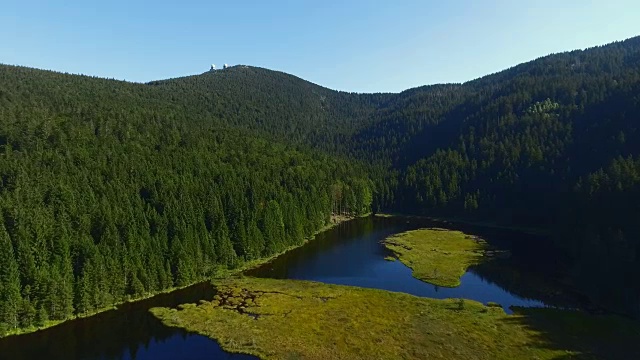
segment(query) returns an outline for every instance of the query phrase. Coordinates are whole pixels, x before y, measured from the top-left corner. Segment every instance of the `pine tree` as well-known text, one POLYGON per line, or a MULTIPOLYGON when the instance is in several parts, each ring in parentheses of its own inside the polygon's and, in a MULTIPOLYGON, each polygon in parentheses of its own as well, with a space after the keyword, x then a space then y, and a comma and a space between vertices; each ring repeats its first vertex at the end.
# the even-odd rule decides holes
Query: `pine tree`
POLYGON ((36 314, 35 322, 37 326, 41 327, 45 326, 47 321, 49 320, 49 316, 46 309, 44 305, 41 305, 38 309, 37 313, 36 314))
POLYGON ((286 238, 282 212, 279 205, 275 200, 270 200, 265 211, 261 229, 265 240, 265 255, 273 254, 281 251, 284 249, 286 238))
POLYGON ((255 259, 261 256, 261 255, 264 250, 265 245, 264 238, 255 220, 252 220, 249 225, 248 234, 248 238, 251 241, 249 250, 247 254, 247 260, 255 259))
POLYGON ((18 315, 22 302, 20 291, 21 291, 20 280, 18 266, 14 254, 13 246, 4 225, 4 223, 0 222, 0 312, 0 323, 4 323, 7 328, 12 329, 17 328, 19 324, 18 319, 18 315))

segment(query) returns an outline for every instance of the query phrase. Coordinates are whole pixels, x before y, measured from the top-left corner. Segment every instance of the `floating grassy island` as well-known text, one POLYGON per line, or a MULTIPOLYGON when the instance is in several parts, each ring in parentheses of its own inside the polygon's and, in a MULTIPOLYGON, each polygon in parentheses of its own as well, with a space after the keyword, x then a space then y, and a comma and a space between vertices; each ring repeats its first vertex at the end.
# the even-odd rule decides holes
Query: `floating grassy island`
POLYGON ((640 329, 636 323, 617 317, 589 316, 576 312, 547 309, 515 309, 515 315, 507 315, 501 308, 485 306, 475 301, 458 299, 438 300, 379 290, 333 285, 304 281, 244 278, 217 283, 218 293, 214 300, 180 306, 179 309, 155 308, 150 311, 166 325, 181 328, 216 339, 223 349, 230 352, 252 354, 264 359, 432 359, 510 359, 617 358, 640 355, 637 345, 640 329))
POLYGON ((460 278, 466 271, 469 266, 479 263, 487 246, 484 241, 476 237, 465 234, 461 232, 434 228, 409 231, 391 236, 383 241, 384 245, 393 252, 400 261, 413 270, 413 277, 442 287, 455 287, 460 285, 460 278))

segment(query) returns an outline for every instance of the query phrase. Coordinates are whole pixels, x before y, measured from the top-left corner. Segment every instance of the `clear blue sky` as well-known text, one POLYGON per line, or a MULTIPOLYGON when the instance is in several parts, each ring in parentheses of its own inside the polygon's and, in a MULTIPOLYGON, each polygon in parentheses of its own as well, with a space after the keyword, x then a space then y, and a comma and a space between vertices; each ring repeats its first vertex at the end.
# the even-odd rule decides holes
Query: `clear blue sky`
POLYGON ((481 1, 439 0, 340 1, 328 0, 294 0, 163 1, 112 0, 56 1, 4 0, 0 9, 0 63, 12 64, 142 82, 205 72, 212 63, 246 64, 284 71, 333 89, 362 92, 397 91, 426 84, 467 81, 549 53, 593 46, 640 35, 640 0, 611 0, 601 1, 579 0, 489 0, 481 1))

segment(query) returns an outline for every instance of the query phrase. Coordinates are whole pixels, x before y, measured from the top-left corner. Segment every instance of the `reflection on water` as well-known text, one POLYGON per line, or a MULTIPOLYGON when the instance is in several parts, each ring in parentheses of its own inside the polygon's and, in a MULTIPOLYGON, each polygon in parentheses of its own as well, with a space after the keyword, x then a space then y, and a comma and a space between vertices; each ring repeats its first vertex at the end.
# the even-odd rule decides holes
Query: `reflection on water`
MULTIPOLYGON (((544 306, 549 305, 575 307, 573 303, 559 303, 553 299, 551 295, 558 294, 560 290, 554 290, 547 293, 532 291, 520 293, 521 288, 526 288, 527 284, 521 284, 520 289, 506 287, 507 281, 500 285, 491 279, 493 264, 503 266, 502 270, 521 277, 520 281, 529 281, 532 285, 545 282, 545 289, 553 288, 545 279, 552 275, 555 269, 547 263, 542 267, 538 264, 531 264, 521 258, 524 253, 528 259, 535 255, 528 249, 521 249, 513 244, 530 243, 535 240, 544 248, 544 239, 525 239, 531 235, 516 234, 506 231, 462 229, 467 232, 483 236, 491 245, 505 247, 508 243, 513 254, 510 260, 494 260, 472 268, 461 278, 461 285, 455 288, 444 288, 423 282, 413 277, 410 269, 398 261, 391 262, 383 259, 389 253, 380 242, 388 236, 403 231, 424 227, 444 225, 423 220, 405 219, 366 218, 343 224, 333 231, 322 234, 315 240, 303 247, 292 251, 259 268, 246 272, 252 276, 291 279, 310 280, 334 284, 347 285, 381 289, 412 294, 418 296, 436 298, 461 298, 472 299, 483 303, 492 302, 500 303, 508 313, 510 306, 544 306), (512 264, 519 264, 519 269, 508 267, 512 264), (540 268, 544 268, 544 273, 540 273, 540 268)), ((546 255, 549 263, 554 264, 553 259, 546 255)))
POLYGON ((29 334, 0 339, 0 359, 15 360, 39 359, 56 360, 86 359, 159 360, 168 359, 256 359, 250 356, 229 354, 223 351, 216 342, 203 336, 191 334, 179 329, 168 328, 149 313, 148 309, 155 307, 174 307, 183 303, 192 303, 202 299, 211 299, 215 291, 209 283, 203 283, 168 294, 163 294, 148 300, 130 304, 124 304, 116 310, 109 311, 90 317, 67 322, 55 327, 29 334))

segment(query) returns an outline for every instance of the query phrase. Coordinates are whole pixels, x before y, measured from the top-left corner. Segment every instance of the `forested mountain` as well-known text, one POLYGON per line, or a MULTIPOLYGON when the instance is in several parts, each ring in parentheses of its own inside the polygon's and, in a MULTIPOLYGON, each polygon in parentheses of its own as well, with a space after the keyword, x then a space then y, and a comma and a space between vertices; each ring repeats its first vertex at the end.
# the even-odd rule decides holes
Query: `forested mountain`
MULTIPOLYGON (((424 213, 479 217, 497 222, 557 229, 571 227, 598 237, 604 242, 615 241, 616 252, 624 242, 624 252, 633 259, 638 257, 638 228, 640 216, 637 199, 639 190, 637 161, 640 150, 640 37, 592 49, 548 56, 463 85, 467 94, 465 100, 451 110, 456 115, 446 117, 436 126, 453 130, 440 132, 438 148, 409 165, 401 176, 399 194, 402 206, 424 213)), ((562 240, 571 250, 582 244, 582 236, 569 236, 562 240)), ((412 139, 414 143, 434 136, 428 127, 412 139)))
MULTIPOLYGON (((440 141, 446 143, 409 166, 405 180, 407 187, 407 198, 417 196, 415 205, 423 209, 446 208, 454 210, 491 211, 490 216, 508 216, 499 213, 501 209, 515 217, 512 221, 537 223, 548 221, 550 204, 538 202, 541 194, 566 193, 574 190, 580 178, 600 169, 606 169, 616 158, 636 155, 640 151, 637 127, 638 85, 640 78, 640 41, 636 39, 588 50, 548 56, 463 85, 467 93, 466 99, 453 110, 459 113, 444 120, 453 131, 441 134, 440 141), (426 176, 432 177, 433 181, 421 182, 426 176), (438 177, 452 180, 439 183, 438 177)), ((428 128, 415 138, 428 138, 432 131, 428 128)))
POLYGON ((0 332, 86 313, 134 297, 192 283, 212 274, 219 267, 233 267, 242 262, 276 253, 303 240, 328 223, 332 214, 363 214, 369 212, 372 197, 371 184, 361 167, 317 152, 294 149, 288 145, 262 139, 252 133, 231 127, 172 98, 174 94, 150 86, 3 66, 0 70, 0 332))
POLYGON ((551 55, 466 83, 425 86, 396 94, 355 94, 330 90, 287 74, 243 65, 187 77, 139 84, 0 65, 0 300, 0 331, 83 313, 126 299, 202 279, 219 266, 234 266, 243 261, 271 254, 300 241, 325 224, 332 213, 362 214, 374 210, 486 220, 502 224, 535 227, 555 232, 559 247, 590 264, 594 273, 615 263, 629 276, 639 276, 640 249, 640 37, 591 49, 551 55))
POLYGON ((279 72, 247 66, 235 66, 224 70, 210 71, 200 75, 161 81, 154 81, 149 84, 171 94, 171 98, 192 109, 197 108, 206 118, 218 120, 225 124, 249 129, 290 142, 309 144, 326 151, 347 151, 349 137, 358 129, 362 129, 373 120, 376 109, 388 99, 392 98, 394 94, 355 94, 335 91, 313 84, 291 75, 279 72))

